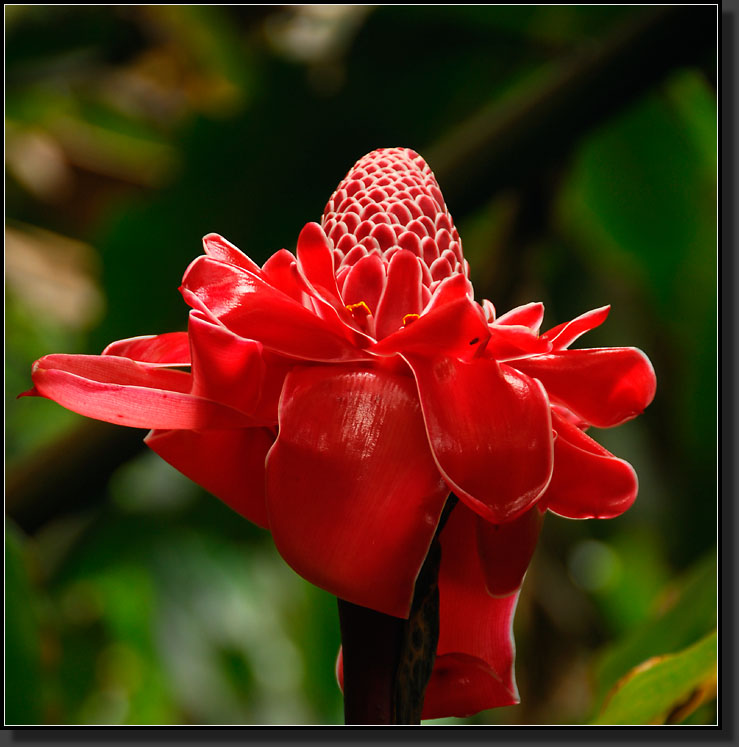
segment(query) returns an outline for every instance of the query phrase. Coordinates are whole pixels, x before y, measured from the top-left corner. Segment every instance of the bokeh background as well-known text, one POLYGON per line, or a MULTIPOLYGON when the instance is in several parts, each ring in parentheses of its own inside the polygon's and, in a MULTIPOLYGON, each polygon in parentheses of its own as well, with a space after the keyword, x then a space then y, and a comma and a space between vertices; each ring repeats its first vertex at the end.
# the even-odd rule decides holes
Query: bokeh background
MULTIPOLYGON (((88 421, 46 400, 14 398, 30 386, 30 364, 46 352, 97 353, 113 339, 185 328, 187 309, 176 289, 206 232, 222 233, 259 262, 294 242, 303 223, 319 218, 326 200, 356 159, 374 148, 403 145, 418 150, 434 169, 461 234, 479 299, 492 298, 499 312, 534 299, 546 303, 545 328, 610 302, 611 317, 584 345, 636 345, 648 353, 658 374, 658 396, 643 417, 595 437, 638 469, 641 495, 629 513, 615 520, 576 522, 549 516, 522 593, 515 625, 520 704, 448 724, 582 724, 596 718, 607 692, 627 671, 650 657, 682 650, 716 626, 716 8, 709 6, 6 6, 6 724, 341 724, 342 702, 333 674, 339 638, 335 599, 296 576, 277 555, 266 532, 253 527, 143 448, 142 432, 88 421)), ((709 694, 685 722, 713 724, 717 706, 709 694)))

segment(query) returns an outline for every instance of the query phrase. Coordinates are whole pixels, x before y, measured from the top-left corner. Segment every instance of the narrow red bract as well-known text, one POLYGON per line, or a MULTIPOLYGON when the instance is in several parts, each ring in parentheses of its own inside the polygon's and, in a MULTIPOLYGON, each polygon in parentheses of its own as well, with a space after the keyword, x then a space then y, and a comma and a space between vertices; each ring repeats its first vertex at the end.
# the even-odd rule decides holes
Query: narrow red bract
POLYGON ((118 424, 152 428, 145 442, 164 459, 256 524, 269 529, 282 556, 302 576, 345 600, 398 617, 408 616, 414 586, 451 490, 461 499, 441 535, 439 652, 425 702, 424 717, 458 716, 517 702, 511 629, 516 601, 546 510, 571 518, 616 517, 630 506, 638 492, 635 470, 589 438, 588 426, 613 427, 641 413, 654 397, 656 380, 648 358, 635 348, 567 349, 578 337, 606 320, 608 306, 539 334, 544 306, 533 302, 497 317, 490 301, 475 302, 460 238, 430 168, 416 152, 403 148, 377 150, 359 160, 328 201, 321 224, 308 223, 299 235, 296 255, 281 249, 261 267, 215 233, 204 237, 204 253, 188 267, 180 289, 191 310, 188 331, 114 342, 99 356, 49 355, 34 363, 32 394, 47 397, 85 415, 118 424))

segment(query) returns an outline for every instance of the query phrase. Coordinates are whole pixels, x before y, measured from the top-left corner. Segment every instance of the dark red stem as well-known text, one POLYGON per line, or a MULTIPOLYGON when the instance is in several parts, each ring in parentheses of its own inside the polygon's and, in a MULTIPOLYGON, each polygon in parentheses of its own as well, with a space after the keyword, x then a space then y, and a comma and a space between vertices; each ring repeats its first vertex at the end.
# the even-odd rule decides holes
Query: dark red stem
POLYGON ((338 599, 343 655, 344 701, 345 724, 350 725, 420 724, 425 692, 434 664, 439 631, 439 607, 438 576, 441 554, 439 535, 457 498, 450 495, 441 518, 437 531, 416 583, 411 611, 408 620, 387 615, 338 599))
POLYGON ((339 599, 338 604, 343 653, 344 699, 345 725, 387 725, 395 723, 393 703, 394 678, 400 655, 405 620, 377 612, 339 599))

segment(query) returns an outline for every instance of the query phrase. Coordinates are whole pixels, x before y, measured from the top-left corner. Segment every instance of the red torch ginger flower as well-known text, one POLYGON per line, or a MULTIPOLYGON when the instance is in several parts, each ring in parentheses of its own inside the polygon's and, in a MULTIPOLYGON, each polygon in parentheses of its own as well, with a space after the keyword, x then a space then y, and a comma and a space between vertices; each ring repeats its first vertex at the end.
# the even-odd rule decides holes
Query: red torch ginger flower
POLYGON ((516 702, 511 627, 517 597, 546 510, 571 518, 614 517, 634 501, 638 483, 632 466, 609 453, 585 433, 587 426, 613 427, 639 414, 655 396, 655 375, 646 355, 634 348, 568 350, 573 341, 605 320, 609 307, 594 310, 539 335, 544 306, 533 302, 497 317, 491 302, 475 303, 459 236, 431 170, 419 155, 406 148, 376 150, 358 161, 328 202, 321 224, 308 223, 298 237, 296 256, 283 248, 261 267, 215 233, 204 237, 204 253, 187 268, 180 291, 191 308, 188 331, 114 342, 99 356, 49 355, 34 363, 32 392, 87 416, 124 425, 151 428, 145 443, 172 465, 272 535, 279 552, 300 575, 343 599, 396 617, 408 617, 415 584, 450 490, 460 499, 441 535, 440 640, 424 707, 424 718, 466 714, 516 702))

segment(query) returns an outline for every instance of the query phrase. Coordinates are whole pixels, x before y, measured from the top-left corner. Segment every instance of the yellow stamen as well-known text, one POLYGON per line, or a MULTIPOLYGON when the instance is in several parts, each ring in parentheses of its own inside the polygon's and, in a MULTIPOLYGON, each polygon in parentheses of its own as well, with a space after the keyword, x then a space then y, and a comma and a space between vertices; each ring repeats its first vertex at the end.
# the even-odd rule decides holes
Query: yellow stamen
POLYGON ((403 326, 406 326, 414 321, 419 318, 419 314, 409 313, 404 316, 402 320, 403 326))
POLYGON ((346 307, 353 315, 360 310, 364 311, 365 315, 370 316, 373 314, 365 301, 361 301, 353 304, 346 305, 346 307))

